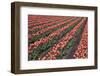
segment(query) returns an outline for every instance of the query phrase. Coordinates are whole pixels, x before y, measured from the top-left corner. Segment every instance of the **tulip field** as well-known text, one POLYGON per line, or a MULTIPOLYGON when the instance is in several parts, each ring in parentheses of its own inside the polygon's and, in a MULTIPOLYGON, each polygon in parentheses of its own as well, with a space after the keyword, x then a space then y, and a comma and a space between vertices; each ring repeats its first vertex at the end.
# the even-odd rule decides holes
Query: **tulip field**
POLYGON ((41 15, 28 15, 28 60, 48 60, 65 59, 81 59, 88 58, 88 18, 86 17, 69 16, 57 16, 41 15))

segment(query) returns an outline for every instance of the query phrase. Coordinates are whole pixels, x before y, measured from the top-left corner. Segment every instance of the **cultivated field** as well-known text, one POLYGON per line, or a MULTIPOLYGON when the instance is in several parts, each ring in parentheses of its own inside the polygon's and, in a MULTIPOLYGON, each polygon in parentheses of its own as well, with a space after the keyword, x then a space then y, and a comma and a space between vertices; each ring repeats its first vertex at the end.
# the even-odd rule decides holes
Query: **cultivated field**
POLYGON ((65 59, 70 59, 83 58, 87 58, 88 56, 88 25, 87 26, 88 22, 88 18, 87 17, 83 17, 67 16, 50 16, 34 15, 28 15, 28 60, 48 60, 65 59))

